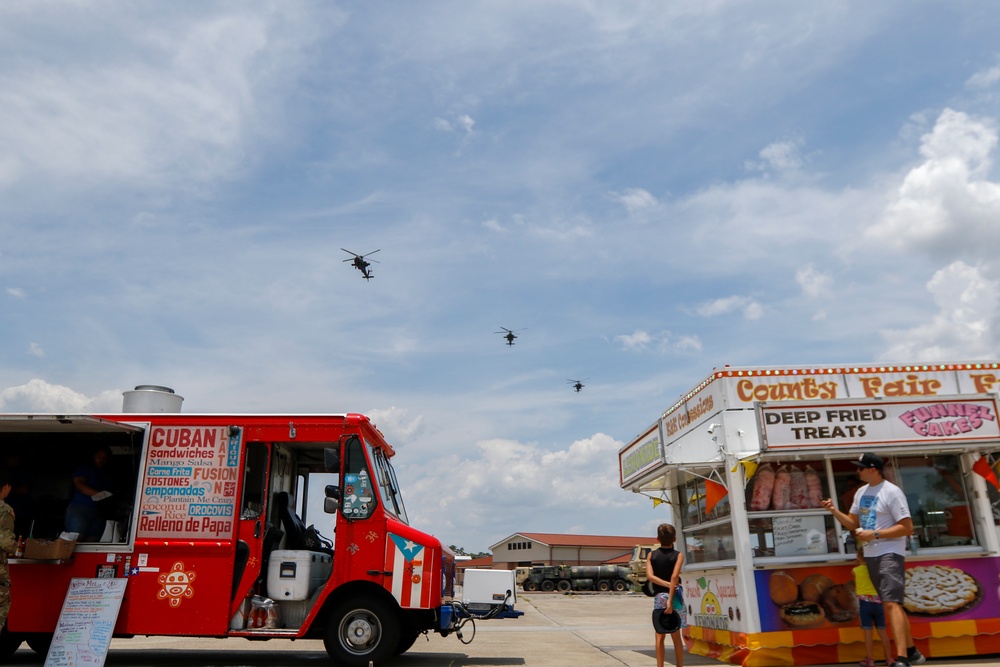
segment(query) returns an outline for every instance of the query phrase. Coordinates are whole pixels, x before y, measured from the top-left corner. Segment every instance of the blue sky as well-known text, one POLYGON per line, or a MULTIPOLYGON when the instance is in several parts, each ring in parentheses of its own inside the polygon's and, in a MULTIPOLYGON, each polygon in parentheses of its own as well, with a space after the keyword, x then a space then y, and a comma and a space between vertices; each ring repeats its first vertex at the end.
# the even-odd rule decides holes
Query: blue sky
POLYGON ((118 411, 122 391, 146 383, 175 387, 187 412, 355 411, 369 413, 398 449, 396 464, 412 523, 450 543, 479 551, 517 531, 653 535, 665 509, 617 488, 617 451, 716 366, 995 359, 1000 285, 1000 175, 995 164, 1000 116, 1000 16, 989 2, 704 2, 283 2, 127 3, 82 1, 0 3, 0 411, 118 411), (375 254, 374 279, 366 283, 340 248, 375 254), (501 327, 521 330, 513 348, 495 334, 501 327), (584 379, 584 391, 575 394, 567 379, 584 379))

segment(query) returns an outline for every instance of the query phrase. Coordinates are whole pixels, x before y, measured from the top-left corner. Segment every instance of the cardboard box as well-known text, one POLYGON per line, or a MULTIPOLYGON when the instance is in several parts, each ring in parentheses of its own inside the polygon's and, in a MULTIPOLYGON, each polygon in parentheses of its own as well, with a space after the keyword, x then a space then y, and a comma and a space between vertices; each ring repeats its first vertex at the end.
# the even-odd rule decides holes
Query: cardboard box
POLYGON ((67 540, 63 539, 49 540, 43 540, 32 538, 26 540, 24 558, 28 559, 47 560, 63 560, 71 557, 75 548, 76 540, 67 540))

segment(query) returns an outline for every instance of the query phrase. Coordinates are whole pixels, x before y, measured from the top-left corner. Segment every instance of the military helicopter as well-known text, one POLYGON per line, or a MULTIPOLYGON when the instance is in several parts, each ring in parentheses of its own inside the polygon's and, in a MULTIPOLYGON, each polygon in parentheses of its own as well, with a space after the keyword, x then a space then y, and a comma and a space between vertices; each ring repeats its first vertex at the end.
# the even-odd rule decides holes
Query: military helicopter
MULTIPOLYGON (((366 255, 360 255, 344 248, 340 249, 354 256, 353 259, 345 259, 344 262, 351 262, 354 267, 361 271, 366 281, 371 279, 373 277, 373 273, 368 270, 368 268, 372 262, 379 263, 376 259, 370 262, 365 259, 366 255)), ((367 253, 367 257, 380 251, 378 248, 377 250, 367 253)))
MULTIPOLYGON (((513 330, 508 329, 504 327, 500 327, 502 331, 493 332, 499 334, 504 334, 503 337, 507 342, 506 344, 509 346, 513 346, 514 340, 518 337, 513 330)), ((520 329, 516 331, 521 331, 524 329, 520 329)))
POLYGON ((567 380, 568 383, 572 385, 572 386, 578 394, 585 385, 579 380, 567 380))

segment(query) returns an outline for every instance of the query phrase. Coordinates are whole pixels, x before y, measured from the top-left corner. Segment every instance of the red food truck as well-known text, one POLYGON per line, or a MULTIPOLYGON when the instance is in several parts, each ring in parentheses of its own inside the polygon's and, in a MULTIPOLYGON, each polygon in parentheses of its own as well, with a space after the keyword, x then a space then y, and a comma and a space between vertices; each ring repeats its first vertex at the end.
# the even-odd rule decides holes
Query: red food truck
POLYGON ((9 657, 23 641, 39 653, 48 651, 72 579, 127 578, 113 636, 154 635, 267 638, 321 638, 335 664, 366 666, 406 651, 423 632, 456 633, 472 618, 514 617, 514 583, 491 578, 497 588, 483 601, 454 600, 454 556, 437 538, 410 527, 392 463, 394 451, 367 417, 359 414, 181 414, 180 397, 165 387, 141 386, 125 394, 124 413, 98 415, 0 414, 0 449, 18 465, 11 469, 17 492, 7 498, 17 511, 17 528, 27 539, 24 555, 10 559, 12 607, 0 637, 0 657, 9 657), (78 468, 99 448, 111 453, 104 471, 110 496, 96 504, 107 527, 98 541, 59 541, 78 468))
POLYGON ((721 367, 693 387, 618 453, 622 488, 652 497, 661 520, 675 523, 686 561, 681 576, 689 623, 684 633, 690 651, 740 665, 801 665, 859 661, 865 654, 852 571, 857 557, 853 538, 820 503, 827 497, 846 513, 860 482, 854 462, 863 452, 876 451, 885 461, 884 475, 906 495, 914 529, 906 555, 906 610, 917 647, 928 658, 1000 653, 1000 479, 999 362, 983 362, 745 367, 721 367))

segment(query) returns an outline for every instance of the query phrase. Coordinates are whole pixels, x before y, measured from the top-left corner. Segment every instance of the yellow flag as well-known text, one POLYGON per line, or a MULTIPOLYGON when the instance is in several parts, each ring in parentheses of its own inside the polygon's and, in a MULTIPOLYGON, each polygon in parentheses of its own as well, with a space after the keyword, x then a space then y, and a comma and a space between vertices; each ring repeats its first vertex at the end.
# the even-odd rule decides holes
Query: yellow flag
POLYGON ((652 498, 654 508, 658 507, 658 505, 667 502, 662 499, 658 498, 652 498))
POLYGON ((745 480, 751 479, 755 473, 758 466, 757 462, 751 461, 743 461, 742 464, 744 468, 745 480))

